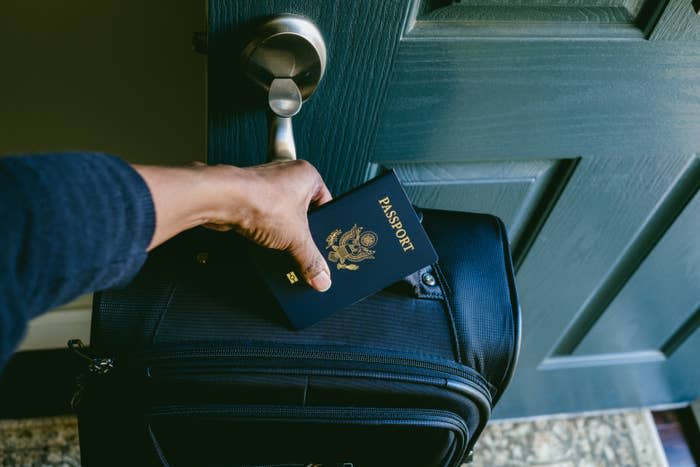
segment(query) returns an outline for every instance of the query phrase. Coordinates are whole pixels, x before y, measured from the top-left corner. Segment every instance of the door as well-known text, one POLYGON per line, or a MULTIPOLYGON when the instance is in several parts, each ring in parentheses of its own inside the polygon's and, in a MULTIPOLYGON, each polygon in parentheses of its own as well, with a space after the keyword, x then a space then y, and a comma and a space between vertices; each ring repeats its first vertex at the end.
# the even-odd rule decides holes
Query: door
POLYGON ((514 380, 494 414, 499 417, 681 403, 700 397, 700 330, 700 159, 696 154, 700 149, 700 21, 689 0, 367 0, 276 0, 209 0, 208 162, 247 165, 265 162, 267 135, 264 101, 242 76, 238 59, 250 20, 277 13, 295 13, 311 18, 321 29, 328 48, 327 72, 317 91, 294 119, 298 155, 316 165, 334 194, 343 193, 383 168, 394 167, 416 205, 423 207, 495 213, 507 223, 517 268, 517 281, 524 315, 523 352, 514 380))

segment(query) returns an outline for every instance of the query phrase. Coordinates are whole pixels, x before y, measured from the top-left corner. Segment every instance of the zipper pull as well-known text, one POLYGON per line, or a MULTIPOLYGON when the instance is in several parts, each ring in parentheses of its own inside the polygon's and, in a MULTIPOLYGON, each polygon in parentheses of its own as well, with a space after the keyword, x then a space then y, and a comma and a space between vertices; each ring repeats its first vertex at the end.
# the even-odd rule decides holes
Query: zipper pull
MULTIPOLYGON (((67 344, 70 350, 76 355, 88 362, 88 371, 94 374, 105 375, 113 368, 114 364, 113 360, 109 358, 90 357, 85 351, 85 347, 83 343, 80 339, 71 339, 67 344)), ((76 388, 70 401, 70 405, 73 410, 77 409, 82 399, 83 394, 85 390, 87 374, 81 372, 76 379, 76 388)))
POLYGON ((110 358, 92 357, 85 352, 85 347, 83 343, 80 339, 70 339, 67 344, 70 350, 76 355, 89 362, 88 367, 88 371, 95 374, 105 375, 113 369, 114 365, 114 361, 110 358))
POLYGON ((80 404, 85 390, 85 378, 86 376, 83 372, 76 377, 76 388, 71 398, 70 403, 70 407, 74 410, 76 410, 80 404))

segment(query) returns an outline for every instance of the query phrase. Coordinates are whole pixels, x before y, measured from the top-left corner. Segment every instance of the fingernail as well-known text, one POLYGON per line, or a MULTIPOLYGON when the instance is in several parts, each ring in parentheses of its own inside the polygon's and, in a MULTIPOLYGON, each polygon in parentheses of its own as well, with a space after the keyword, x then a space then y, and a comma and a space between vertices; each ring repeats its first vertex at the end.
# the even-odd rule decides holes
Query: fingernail
POLYGON ((324 292, 330 288, 331 284, 331 280, 329 274, 324 270, 322 270, 310 280, 312 287, 321 292, 324 292))

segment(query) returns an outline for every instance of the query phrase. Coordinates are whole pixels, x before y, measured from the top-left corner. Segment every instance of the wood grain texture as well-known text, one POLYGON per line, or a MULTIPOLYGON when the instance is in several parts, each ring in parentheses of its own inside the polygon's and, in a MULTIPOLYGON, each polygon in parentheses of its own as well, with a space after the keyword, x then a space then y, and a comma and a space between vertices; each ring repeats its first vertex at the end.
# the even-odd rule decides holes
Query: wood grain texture
POLYGON ((420 13, 420 18, 441 18, 457 20, 464 19, 465 13, 462 11, 477 6, 509 6, 514 8, 525 7, 556 8, 564 9, 574 7, 622 7, 627 8, 631 6, 640 5, 643 1, 637 0, 629 3, 623 0, 568 0, 564 1, 556 0, 463 0, 448 2, 441 0, 422 0, 423 5, 421 6, 420 13))
POLYGON ((700 40, 700 17, 693 9, 691 0, 668 0, 668 4, 655 27, 650 37, 651 40, 662 41, 696 41, 700 40))
POLYGON ((631 0, 627 1, 609 0, 572 0, 564 2, 547 0, 463 0, 459 2, 429 1, 424 0, 412 10, 412 15, 406 35, 414 37, 532 37, 639 39, 645 37, 649 24, 658 19, 659 6, 664 0, 631 0))
POLYGON ((571 161, 533 160, 519 162, 505 161, 458 163, 384 164, 395 170, 413 204, 423 208, 470 212, 492 213, 502 219, 507 228, 515 264, 520 265, 529 244, 533 240, 538 230, 535 226, 543 224, 549 211, 547 204, 553 192, 561 191, 566 181, 566 177, 558 177, 562 166, 571 161))
POLYGON ((697 84, 700 73, 700 50, 694 44, 639 41, 610 42, 508 41, 455 41, 449 43, 407 39, 402 42, 389 89, 386 106, 381 116, 374 160, 409 161, 437 157, 442 161, 469 160, 565 158, 594 153, 600 157, 643 154, 694 153, 700 145, 700 89, 697 84))
POLYGON ((439 9, 420 20, 428 22, 435 21, 439 22, 446 21, 492 21, 515 22, 548 22, 552 23, 563 22, 630 23, 634 18, 624 6, 575 6, 553 7, 545 5, 511 5, 507 4, 479 5, 468 6, 463 4, 449 9, 439 9))
MULTIPOLYGON (((520 366, 513 383, 524 390, 507 392, 497 410, 504 416, 559 410, 623 407, 658 404, 681 400, 697 390, 700 379, 700 370, 677 373, 681 362, 652 358, 627 360, 624 365, 585 362, 563 361, 557 366, 541 364, 551 355, 564 331, 572 324, 587 325, 579 320, 579 313, 600 288, 606 286, 609 275, 653 210, 683 171, 689 160, 689 156, 666 154, 661 158, 653 155, 614 158, 593 156, 582 159, 517 274, 522 307, 524 311, 523 342, 527 342, 527 349, 521 356, 520 366), (675 381, 675 386, 666 386, 668 379, 675 381), (554 403, 551 394, 558 394, 554 403)), ((626 327, 610 331, 624 334, 626 327)))
POLYGON ((293 119, 298 157, 311 161, 329 183, 329 187, 336 195, 363 181, 376 131, 378 114, 383 102, 389 74, 409 3, 405 0, 344 2, 340 1, 257 1, 212 0, 209 9, 209 121, 208 162, 213 163, 253 164, 265 161, 267 141, 266 98, 249 84, 242 75, 239 65, 239 54, 249 35, 251 22, 265 16, 284 12, 301 14, 310 18, 318 25, 325 39, 329 58, 325 75, 317 91, 293 119))
MULTIPOLYGON (((601 353, 606 353, 605 349, 624 349, 631 338, 627 335, 636 333, 635 328, 639 327, 635 319, 628 320, 629 327, 609 327, 605 323, 619 315, 627 313, 636 316, 648 323, 663 321, 664 325, 652 326, 660 340, 655 346, 649 346, 648 338, 634 337, 635 343, 630 346, 629 351, 661 350, 665 340, 671 335, 672 329, 681 325, 694 307, 694 303, 685 304, 686 311, 672 310, 672 300, 664 307, 655 298, 644 302, 649 306, 642 311, 627 301, 624 312, 620 310, 619 301, 630 287, 634 290, 633 295, 641 297, 655 289, 647 289, 643 292, 632 285, 653 275, 660 283, 667 283, 670 265, 657 257, 661 249, 671 258, 678 258, 677 249, 686 252, 692 242, 681 237, 693 229, 687 225, 688 211, 686 205, 700 188, 700 159, 693 157, 657 204, 621 254, 613 267, 608 272, 601 286, 591 295, 578 313, 575 321, 564 334, 553 353, 557 355, 569 355, 575 350, 577 355, 589 354, 591 347, 583 344, 589 351, 577 349, 583 341, 589 341, 592 336, 587 336, 594 324, 597 329, 602 325, 609 331, 615 330, 617 338, 614 343, 604 344, 601 340, 601 353), (659 316, 651 310, 665 310, 659 316), (681 219, 686 219, 685 225, 681 219), (650 262, 655 266, 649 267, 650 262)), ((685 293, 676 298, 680 300, 695 297, 690 286, 685 293)), ((678 279, 676 294, 690 282, 678 279)), ((663 291, 653 296, 664 296, 663 291)))
POLYGON ((529 338, 528 354, 522 356, 521 364, 535 366, 544 358, 548 356, 553 345, 587 300, 606 280, 606 276, 652 211, 683 169, 688 158, 680 155, 661 158, 652 156, 616 159, 592 157, 582 159, 522 266, 518 275, 522 303, 527 312, 524 338, 529 338))
MULTIPOLYGON (((661 351, 665 348, 676 348, 684 342, 670 342, 671 337, 693 316, 700 304, 700 244, 697 240, 700 233, 700 196, 696 195, 608 307, 602 317, 598 320, 575 350, 575 355, 618 353, 646 350, 661 351)), ((694 169, 700 168, 700 160, 694 159, 694 169)), ((696 170, 695 184, 697 189, 700 179, 696 170)))
POLYGON ((504 39, 568 40, 642 40, 645 36, 644 32, 632 23, 616 22, 605 23, 534 21, 527 22, 517 21, 488 21, 438 22, 416 21, 405 36, 412 39, 419 39, 474 40, 483 38, 504 39))

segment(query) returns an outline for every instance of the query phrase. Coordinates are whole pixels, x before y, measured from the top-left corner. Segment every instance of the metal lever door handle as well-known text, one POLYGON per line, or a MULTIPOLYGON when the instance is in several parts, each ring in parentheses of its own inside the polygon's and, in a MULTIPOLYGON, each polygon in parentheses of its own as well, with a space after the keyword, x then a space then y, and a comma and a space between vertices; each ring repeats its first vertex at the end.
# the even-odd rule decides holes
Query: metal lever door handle
POLYGON ((297 159, 296 150, 293 132, 292 122, 290 117, 281 117, 274 115, 270 115, 269 122, 268 154, 267 158, 268 162, 295 160, 297 159))
POLYGON ((296 151, 291 117, 298 113, 302 105, 315 91, 325 71, 326 59, 326 47, 321 33, 311 21, 303 17, 294 15, 283 15, 268 20, 257 29, 255 36, 244 49, 242 55, 242 64, 247 75, 251 80, 267 92, 269 112, 269 123, 268 161, 291 160, 296 159, 296 151))
POLYGON ((288 78, 276 78, 271 83, 268 96, 268 102, 270 110, 269 125, 268 161, 293 160, 297 159, 292 123, 292 117, 298 113, 301 108, 302 102, 301 92, 293 80, 288 78))

